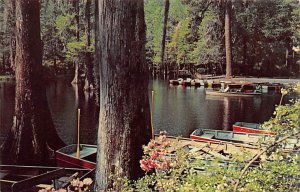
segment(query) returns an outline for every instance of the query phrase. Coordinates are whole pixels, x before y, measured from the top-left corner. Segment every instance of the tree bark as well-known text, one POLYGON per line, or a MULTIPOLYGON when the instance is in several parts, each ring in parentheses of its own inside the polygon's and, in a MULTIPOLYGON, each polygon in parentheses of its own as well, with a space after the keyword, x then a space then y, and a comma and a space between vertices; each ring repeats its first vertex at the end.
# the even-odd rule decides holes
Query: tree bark
POLYGON ((16 45, 16 38, 15 34, 16 28, 16 8, 15 1, 17 0, 10 0, 8 3, 8 11, 7 22, 9 34, 9 49, 10 56, 9 58, 10 64, 11 70, 12 68, 15 72, 15 63, 16 45))
POLYGON ((16 0, 16 18, 18 18, 16 25, 16 86, 15 109, 15 114, 13 122, 13 125, 8 137, 3 146, 3 154, 7 154, 7 159, 4 161, 15 164, 38 165, 46 164, 49 161, 48 148, 56 149, 65 145, 58 137, 53 124, 48 106, 45 87, 43 83, 41 71, 42 71, 42 65, 40 27, 40 5, 39 0, 32 0, 28 1, 20 0, 16 0))
MULTIPOLYGON (((74 10, 75 14, 74 19, 75 17, 76 27, 76 39, 79 43, 80 39, 80 28, 79 23, 80 25, 79 20, 79 0, 73 0, 72 3, 74 10)), ((71 83, 72 84, 79 84, 80 82, 80 74, 79 74, 80 72, 79 67, 80 69, 79 63, 79 56, 77 56, 78 58, 74 58, 74 62, 75 68, 74 67, 75 72, 74 73, 74 77, 71 83)))
POLYGON ((103 0, 99 2, 99 37, 100 45, 99 49, 100 59, 100 113, 99 117, 97 169, 96 172, 95 191, 105 191, 113 184, 110 176, 115 175, 119 177, 126 177, 130 179, 136 179, 141 176, 143 172, 139 166, 139 161, 142 157, 143 152, 142 146, 149 142, 151 137, 150 114, 150 110, 148 92, 148 67, 145 61, 145 34, 144 7, 143 0, 103 0))
POLYGON ((95 14, 95 23, 94 27, 95 33, 94 31, 95 37, 95 46, 94 61, 94 65, 93 74, 95 82, 94 81, 95 87, 96 103, 99 107, 100 103, 100 85, 99 80, 100 82, 99 70, 100 54, 99 50, 100 46, 99 35, 100 35, 99 30, 99 7, 98 0, 95 0, 95 8, 94 6, 95 14))
POLYGON ((91 91, 93 88, 93 66, 91 57, 91 53, 89 49, 89 48, 91 44, 91 37, 90 33, 91 29, 91 24, 90 20, 91 12, 91 0, 85 0, 85 31, 86 39, 85 44, 86 48, 85 59, 85 76, 86 74, 85 81, 84 90, 87 91, 91 91))
POLYGON ((169 0, 165 0, 164 13, 163 29, 162 40, 161 57, 161 66, 163 67, 164 71, 164 75, 167 74, 167 67, 164 60, 165 49, 166 39, 167 24, 168 18, 169 8, 170 4, 169 0))
POLYGON ((231 78, 232 74, 232 53, 231 36, 231 15, 232 5, 231 0, 225 0, 225 43, 226 61, 226 79, 231 78))

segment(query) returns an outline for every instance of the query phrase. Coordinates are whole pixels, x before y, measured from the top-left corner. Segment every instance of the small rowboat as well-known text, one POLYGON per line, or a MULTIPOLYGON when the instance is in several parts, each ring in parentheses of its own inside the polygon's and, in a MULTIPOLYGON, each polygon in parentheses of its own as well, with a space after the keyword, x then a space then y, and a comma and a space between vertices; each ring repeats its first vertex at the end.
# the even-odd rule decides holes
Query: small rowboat
POLYGON ((96 160, 97 146, 94 145, 80 144, 80 157, 78 158, 76 157, 77 151, 77 144, 73 144, 67 146, 60 149, 55 152, 57 164, 60 167, 68 167, 77 168, 90 169, 94 169, 96 166, 96 160))
POLYGON ((248 97, 259 96, 263 93, 253 92, 237 92, 239 91, 230 92, 214 91, 212 91, 206 90, 206 95, 215 96, 231 96, 244 97, 248 97))
POLYGON ((90 170, 84 169, 65 168, 57 167, 34 166, 14 165, 0 165, 0 191, 7 191, 18 192, 26 190, 27 191, 37 191, 44 188, 54 187, 55 189, 67 187, 72 179, 76 177, 83 178, 90 173, 90 170))
MULTIPOLYGON (((238 133, 231 131, 216 130, 206 129, 197 129, 190 135, 191 139, 202 141, 217 143, 241 143, 252 144, 256 144, 259 142, 265 143, 269 142, 273 142, 275 139, 275 137, 270 135, 254 134, 242 133, 238 133)), ((299 138, 291 138, 286 140, 287 142, 285 146, 286 149, 289 149, 300 146, 300 143, 299 138)))
POLYGON ((247 133, 260 134, 275 135, 275 133, 269 131, 263 130, 261 124, 254 123, 240 122, 236 122, 236 123, 232 125, 233 131, 233 132, 242 133, 247 133))

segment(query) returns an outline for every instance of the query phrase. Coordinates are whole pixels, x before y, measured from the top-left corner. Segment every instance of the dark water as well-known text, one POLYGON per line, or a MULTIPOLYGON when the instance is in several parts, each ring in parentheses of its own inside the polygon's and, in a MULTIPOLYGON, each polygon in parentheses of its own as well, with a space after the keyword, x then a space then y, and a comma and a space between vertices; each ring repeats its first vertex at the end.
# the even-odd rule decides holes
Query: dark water
MULTIPOLYGON (((170 86, 167 81, 157 79, 150 82, 149 89, 149 95, 151 95, 151 90, 154 90, 154 112, 153 116, 155 132, 158 133, 162 130, 166 130, 169 135, 181 136, 188 137, 191 132, 197 128, 204 128, 230 130, 233 123, 237 121, 242 121, 260 123, 268 119, 272 116, 275 106, 280 101, 280 95, 273 92, 264 95, 260 97, 252 97, 248 98, 230 97, 206 96, 203 87, 198 88, 190 87, 186 88, 179 86, 170 86)), ((81 142, 92 144, 96 143, 96 130, 98 117, 97 108, 94 102, 94 98, 93 94, 85 94, 81 88, 74 87, 70 83, 71 79, 63 78, 52 83, 47 86, 47 93, 49 105, 54 123, 61 138, 68 144, 76 143, 76 132, 77 108, 81 108, 81 118, 80 126, 81 142)), ((14 109, 14 82, 0 82, 0 139, 3 140, 11 126, 14 109)), ((288 101, 287 97, 284 101, 288 101)))

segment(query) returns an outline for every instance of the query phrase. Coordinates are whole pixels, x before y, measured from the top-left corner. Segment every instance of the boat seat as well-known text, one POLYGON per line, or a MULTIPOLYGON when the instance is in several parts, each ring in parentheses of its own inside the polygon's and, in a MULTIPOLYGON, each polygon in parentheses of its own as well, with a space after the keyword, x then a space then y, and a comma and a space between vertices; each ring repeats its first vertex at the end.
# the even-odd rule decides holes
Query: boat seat
POLYGON ((213 135, 215 134, 205 133, 200 137, 209 138, 207 139, 211 139, 215 136, 213 135))

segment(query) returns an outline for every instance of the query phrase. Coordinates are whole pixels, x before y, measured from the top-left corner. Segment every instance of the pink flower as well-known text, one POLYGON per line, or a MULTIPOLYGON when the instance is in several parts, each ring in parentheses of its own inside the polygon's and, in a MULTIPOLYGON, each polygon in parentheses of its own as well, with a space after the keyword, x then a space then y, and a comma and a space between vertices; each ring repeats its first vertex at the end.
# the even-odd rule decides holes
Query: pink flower
POLYGON ((168 169, 169 165, 168 167, 168 163, 165 159, 159 166, 158 169, 163 170, 164 170, 168 169))
POLYGON ((150 154, 150 158, 152 159, 156 159, 160 156, 159 155, 158 151, 154 150, 155 151, 151 151, 150 154))
POLYGON ((150 171, 151 169, 148 165, 147 161, 145 160, 140 160, 140 166, 142 170, 146 171, 150 171))

